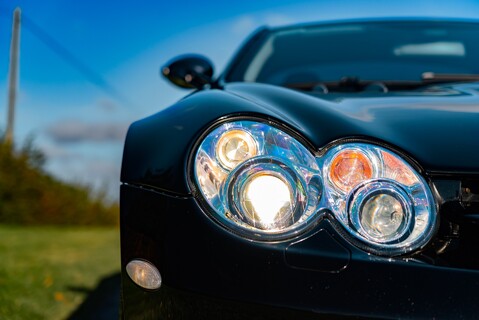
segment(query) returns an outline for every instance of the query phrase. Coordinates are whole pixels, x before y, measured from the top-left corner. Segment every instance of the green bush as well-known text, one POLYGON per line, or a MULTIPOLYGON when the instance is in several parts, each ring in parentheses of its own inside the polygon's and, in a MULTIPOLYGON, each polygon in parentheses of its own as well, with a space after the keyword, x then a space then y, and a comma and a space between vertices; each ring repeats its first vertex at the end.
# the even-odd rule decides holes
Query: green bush
POLYGON ((104 194, 94 195, 88 187, 69 184, 58 180, 42 170, 42 166, 45 161, 45 157, 39 150, 34 148, 32 143, 30 139, 18 152, 12 145, 0 142, 0 223, 34 225, 113 225, 118 224, 118 204, 107 202, 104 194))

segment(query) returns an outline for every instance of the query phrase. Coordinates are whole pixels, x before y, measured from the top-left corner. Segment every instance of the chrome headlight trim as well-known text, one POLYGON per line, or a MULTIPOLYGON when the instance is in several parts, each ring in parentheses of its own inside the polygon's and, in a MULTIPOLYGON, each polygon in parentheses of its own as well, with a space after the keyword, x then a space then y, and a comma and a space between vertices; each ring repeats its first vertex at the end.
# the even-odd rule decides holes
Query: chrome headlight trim
MULTIPOLYGON (((414 161, 384 145, 364 140, 344 139, 329 145, 318 153, 312 152, 310 144, 283 125, 270 121, 251 117, 226 119, 207 130, 198 141, 190 160, 192 184, 197 196, 211 217, 232 232, 253 240, 268 241, 277 241, 295 237, 316 225, 329 211, 337 222, 332 224, 348 232, 347 240, 357 246, 375 254, 390 256, 405 254, 422 248, 429 242, 437 228, 437 205, 430 188, 414 161), (284 223, 284 213, 278 215, 280 223, 273 226, 259 223, 244 213, 245 209, 243 200, 238 200, 250 174, 259 171, 278 178, 269 180, 286 182, 283 190, 290 190, 292 202, 289 213, 292 223, 284 223), (401 204, 401 214, 406 215, 397 223, 398 231, 390 236, 373 237, 361 227, 359 215, 352 211, 364 206, 364 200, 354 207, 353 198, 362 192, 366 185, 373 189, 366 196, 386 194, 375 198, 373 204, 368 203, 367 208, 382 202, 387 206, 401 204), (230 170, 224 163, 233 163, 228 160, 220 163, 215 143, 227 136, 226 131, 235 131, 234 137, 241 140, 241 129, 253 140, 244 143, 238 163, 230 170), (347 180, 348 188, 331 180, 343 175, 342 162, 333 176, 330 170, 337 156, 347 150, 355 151, 344 158, 346 166, 353 159, 359 159, 363 164, 359 178, 347 180), (253 150, 250 157, 247 150, 253 150)), ((235 149, 243 144, 234 141, 235 149)), ((230 159, 238 160, 234 152, 230 159)), ((393 230, 390 225, 383 230, 393 230)))
POLYGON ((261 240, 279 240, 296 236, 313 225, 312 221, 319 217, 315 211, 322 192, 320 171, 314 155, 303 144, 271 122, 254 121, 249 120, 233 120, 212 128, 201 140, 193 159, 193 180, 200 194, 210 208, 211 216, 218 222, 232 231, 249 238, 261 240), (269 187, 262 190, 262 197, 272 199, 270 208, 262 209, 263 215, 258 210, 264 206, 259 199, 245 199, 245 188, 252 179, 270 183, 269 187), (278 205, 270 193, 279 191, 288 189, 291 198, 284 200, 285 205, 278 205), (234 146, 230 154, 218 154, 226 149, 218 147, 218 141, 224 146, 229 132, 233 132, 234 146), (246 133, 242 136, 254 139, 255 152, 250 155, 246 151, 253 143, 249 141, 241 142, 242 132, 246 133), (265 218, 269 215, 276 217, 274 223, 265 218), (237 153, 241 154, 242 160, 235 162, 237 153), (235 163, 235 166, 225 166, 224 163, 235 163), (256 221, 262 216, 264 221, 256 221), (237 152, 242 147, 242 152, 237 152), (221 159, 231 159, 226 161, 221 159), (247 212, 249 207, 251 212, 247 212))
POLYGON ((347 142, 333 146, 323 153, 319 160, 323 173, 325 184, 324 191, 329 203, 329 208, 336 219, 349 234, 362 243, 361 247, 365 247, 372 252, 390 256, 407 253, 423 247, 431 238, 436 229, 437 213, 437 205, 428 184, 415 168, 408 163, 405 159, 389 149, 375 144, 363 142, 347 142), (355 197, 364 192, 364 188, 369 188, 366 197, 370 194, 389 194, 399 202, 405 215, 405 227, 388 237, 379 237, 375 238, 364 231, 359 222, 362 208, 361 203, 354 205, 355 197), (360 181, 348 192, 338 189, 330 179, 330 173, 332 169, 332 161, 339 153, 354 150, 364 153, 373 164, 374 170, 370 178, 360 181))

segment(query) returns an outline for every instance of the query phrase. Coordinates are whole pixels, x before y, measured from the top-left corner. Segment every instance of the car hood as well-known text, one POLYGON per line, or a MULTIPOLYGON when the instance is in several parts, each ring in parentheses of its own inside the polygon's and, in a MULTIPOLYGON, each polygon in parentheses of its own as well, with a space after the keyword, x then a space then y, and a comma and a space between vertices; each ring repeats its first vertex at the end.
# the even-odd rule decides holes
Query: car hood
POLYGON ((479 83, 439 85, 428 86, 414 91, 400 91, 388 93, 381 93, 309 94, 271 85, 252 83, 229 83, 224 86, 225 91, 260 105, 281 120, 287 123, 307 138, 319 149, 337 139, 353 137, 360 137, 383 142, 408 154, 426 170, 432 172, 479 172, 479 83))

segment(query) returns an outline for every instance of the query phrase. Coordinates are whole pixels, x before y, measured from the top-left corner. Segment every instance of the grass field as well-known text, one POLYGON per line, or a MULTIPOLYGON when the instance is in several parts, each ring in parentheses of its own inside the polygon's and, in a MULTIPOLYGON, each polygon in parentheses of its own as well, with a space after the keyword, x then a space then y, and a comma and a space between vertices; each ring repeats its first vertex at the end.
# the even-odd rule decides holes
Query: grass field
POLYGON ((80 306, 90 292, 95 289, 101 279, 110 276, 119 272, 119 231, 115 228, 81 228, 47 227, 16 227, 0 225, 0 319, 65 319, 80 306))

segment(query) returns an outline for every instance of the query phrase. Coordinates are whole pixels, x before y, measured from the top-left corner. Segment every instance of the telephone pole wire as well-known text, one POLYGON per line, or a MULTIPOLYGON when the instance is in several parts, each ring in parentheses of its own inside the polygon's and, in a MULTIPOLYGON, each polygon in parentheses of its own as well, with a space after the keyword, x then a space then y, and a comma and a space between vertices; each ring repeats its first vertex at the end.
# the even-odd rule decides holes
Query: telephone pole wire
POLYGON ((20 31, 20 17, 21 11, 19 7, 14 10, 13 18, 12 35, 10 51, 9 77, 8 88, 8 114, 6 131, 5 136, 5 142, 9 144, 13 143, 13 135, 14 121, 16 100, 17 96, 18 76, 19 57, 20 31))

